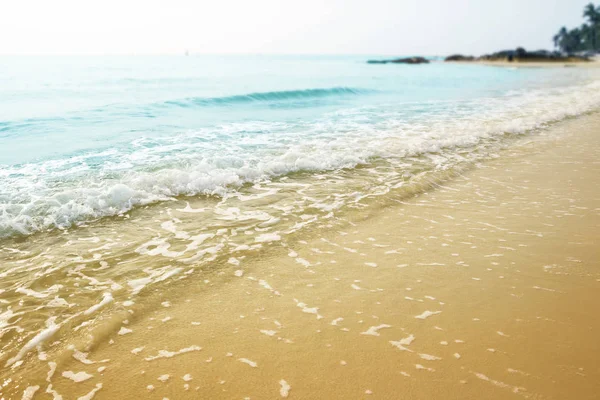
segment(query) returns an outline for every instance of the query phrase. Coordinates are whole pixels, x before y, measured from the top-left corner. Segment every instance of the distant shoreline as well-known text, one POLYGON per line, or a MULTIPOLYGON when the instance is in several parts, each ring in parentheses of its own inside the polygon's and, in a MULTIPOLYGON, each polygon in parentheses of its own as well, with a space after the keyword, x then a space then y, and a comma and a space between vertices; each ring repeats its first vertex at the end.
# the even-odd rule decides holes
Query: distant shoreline
POLYGON ((485 66, 506 67, 529 68, 540 68, 573 67, 596 68, 600 67, 600 62, 597 58, 589 61, 578 60, 560 61, 549 61, 551 60, 543 61, 500 61, 479 60, 465 61, 444 61, 444 63, 467 65, 480 65, 485 66))

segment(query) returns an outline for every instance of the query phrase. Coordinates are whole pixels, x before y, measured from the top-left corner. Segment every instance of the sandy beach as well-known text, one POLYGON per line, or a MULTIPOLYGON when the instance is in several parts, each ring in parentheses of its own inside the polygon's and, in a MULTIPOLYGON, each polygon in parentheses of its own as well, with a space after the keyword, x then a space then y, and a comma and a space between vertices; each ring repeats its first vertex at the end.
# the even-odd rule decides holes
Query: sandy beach
MULTIPOLYGON (((521 398, 540 399, 596 399, 600 384, 597 306, 600 302, 599 236, 600 218, 600 143, 597 137, 600 115, 596 113, 561 122, 504 150, 501 158, 479 163, 448 180, 432 182, 423 192, 407 198, 406 194, 376 198, 363 208, 312 227, 282 241, 264 239, 263 247, 214 261, 210 269, 195 271, 133 301, 119 303, 111 313, 100 314, 95 324, 68 330, 61 339, 70 346, 37 355, 39 362, 22 365, 6 364, 1 373, 0 398, 13 399, 35 392, 42 398, 85 398, 110 399, 265 398, 496 399, 521 398)), ((159 255, 157 265, 172 261, 159 255)))

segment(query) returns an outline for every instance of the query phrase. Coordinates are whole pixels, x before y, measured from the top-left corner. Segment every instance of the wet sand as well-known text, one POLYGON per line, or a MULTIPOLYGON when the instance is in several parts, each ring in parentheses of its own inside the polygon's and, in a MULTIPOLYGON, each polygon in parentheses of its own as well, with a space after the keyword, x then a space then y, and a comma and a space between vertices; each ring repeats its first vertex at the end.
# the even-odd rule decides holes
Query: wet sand
POLYGON ((249 257, 232 255, 227 261, 162 286, 135 302, 119 304, 117 310, 98 316, 106 323, 74 333, 68 340, 74 347, 50 358, 52 364, 42 361, 24 371, 17 368, 9 374, 18 386, 6 384, 1 398, 21 398, 25 392, 36 398, 76 398, 87 395, 99 399, 221 399, 332 399, 378 398, 383 399, 526 399, 596 399, 600 390, 600 343, 600 321, 597 317, 600 300, 600 114, 593 114, 559 123, 538 138, 510 149, 502 155, 412 198, 390 196, 373 200, 369 208, 307 228, 289 241, 266 236, 264 245, 249 257))

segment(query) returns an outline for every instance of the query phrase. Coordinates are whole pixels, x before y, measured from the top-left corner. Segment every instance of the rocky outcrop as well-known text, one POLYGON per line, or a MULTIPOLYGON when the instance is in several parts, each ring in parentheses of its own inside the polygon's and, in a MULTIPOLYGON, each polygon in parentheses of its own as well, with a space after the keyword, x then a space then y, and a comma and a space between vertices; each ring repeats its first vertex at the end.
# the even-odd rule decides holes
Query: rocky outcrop
POLYGON ((388 60, 368 60, 367 62, 370 64, 385 64, 389 63, 402 64, 426 64, 430 62, 430 61, 423 57, 409 57, 407 58, 403 58, 388 60))
POLYGON ((472 56, 467 56, 460 54, 455 54, 447 57, 446 57, 444 61, 448 62, 449 61, 474 61, 476 57, 472 56))

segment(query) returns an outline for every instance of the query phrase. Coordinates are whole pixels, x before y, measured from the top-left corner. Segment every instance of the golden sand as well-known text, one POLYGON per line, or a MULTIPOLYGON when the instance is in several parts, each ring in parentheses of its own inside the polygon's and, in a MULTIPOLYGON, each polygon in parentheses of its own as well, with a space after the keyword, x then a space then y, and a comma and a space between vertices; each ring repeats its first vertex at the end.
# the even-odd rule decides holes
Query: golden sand
POLYGON ((506 151, 504 155, 409 199, 391 196, 373 201, 369 208, 321 226, 310 227, 291 240, 268 242, 251 257, 235 256, 188 279, 176 280, 131 303, 122 303, 96 327, 73 332, 67 341, 75 346, 51 357, 53 364, 41 360, 24 369, 5 367, 1 377, 20 384, 6 384, 1 398, 22 398, 24 391, 40 398, 76 398, 88 394, 96 399, 279 399, 373 399, 595 399, 600 394, 600 318, 600 127, 599 113, 560 123, 539 138, 506 151))

